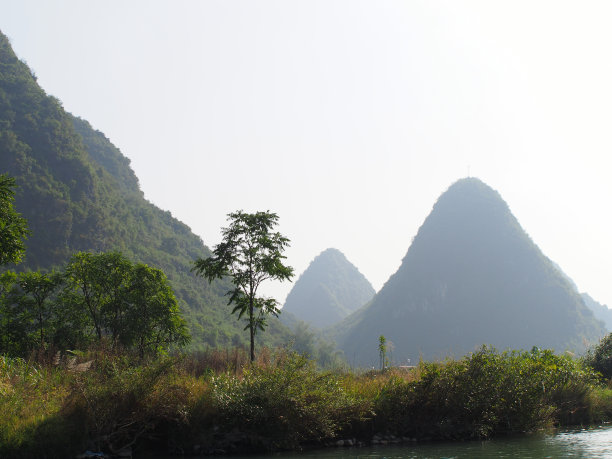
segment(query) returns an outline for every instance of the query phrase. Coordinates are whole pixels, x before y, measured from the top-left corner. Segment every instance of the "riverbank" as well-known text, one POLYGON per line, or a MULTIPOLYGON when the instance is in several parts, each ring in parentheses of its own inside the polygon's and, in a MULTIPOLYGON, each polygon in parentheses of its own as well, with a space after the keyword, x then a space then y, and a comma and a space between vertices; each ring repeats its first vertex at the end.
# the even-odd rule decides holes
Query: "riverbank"
POLYGON ((382 372, 318 371, 308 359, 282 351, 262 351, 256 364, 251 365, 241 350, 214 351, 195 355, 172 356, 145 362, 126 356, 92 351, 71 362, 36 364, 17 359, 0 358, 0 452, 1 457, 73 457, 87 450, 110 453, 198 455, 289 450, 328 445, 405 441, 483 439, 509 433, 528 432, 548 427, 598 423, 612 419, 612 389, 579 359, 542 350, 501 353, 485 348, 462 359, 420 364, 412 370, 390 369, 382 372))

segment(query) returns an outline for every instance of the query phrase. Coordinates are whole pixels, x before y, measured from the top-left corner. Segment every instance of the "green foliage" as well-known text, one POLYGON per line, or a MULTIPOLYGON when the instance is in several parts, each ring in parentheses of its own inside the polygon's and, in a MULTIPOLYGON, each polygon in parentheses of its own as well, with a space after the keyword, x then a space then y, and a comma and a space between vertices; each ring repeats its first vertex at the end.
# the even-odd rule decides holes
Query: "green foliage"
POLYGON ((287 449, 298 449, 308 445, 322 445, 333 439, 355 437, 367 441, 376 433, 427 439, 455 439, 488 438, 497 434, 533 431, 547 426, 610 421, 612 414, 612 395, 610 389, 599 385, 595 374, 569 355, 559 356, 547 350, 498 353, 489 347, 461 359, 435 363, 422 362, 414 369, 389 368, 364 374, 319 371, 306 357, 283 351, 259 353, 258 361, 252 364, 244 350, 213 351, 186 356, 142 360, 122 355, 89 352, 82 357, 93 361, 86 372, 76 372, 70 367, 44 367, 19 359, 0 357, 0 453, 4 457, 72 457, 88 448, 115 454, 129 445, 141 455, 153 451, 158 454, 178 454, 199 445, 201 454, 221 449, 230 452, 287 449))
POLYGON ((330 373, 317 372, 312 362, 301 356, 290 354, 285 356, 272 367, 254 366, 246 370, 241 379, 227 374, 221 374, 211 379, 212 391, 212 401, 217 411, 218 421, 225 430, 237 428, 248 434, 250 441, 260 440, 260 444, 250 446, 261 449, 296 448, 305 442, 320 442, 325 439, 333 438, 355 415, 360 416, 362 406, 344 390, 338 377, 330 373))
POLYGON ((84 444, 81 444, 82 426, 71 417, 62 412, 62 407, 67 397, 70 374, 57 368, 45 368, 22 359, 0 356, 0 430, 0 457, 21 458, 43 457, 54 458, 72 457, 83 450, 84 444))
MULTIPOLYGON (((0 33, 0 173, 6 172, 16 179, 15 207, 27 219, 31 234, 26 242, 27 251, 19 270, 46 271, 62 268, 75 252, 120 252, 130 259, 162 270, 167 276, 192 335, 191 349, 204 349, 211 346, 229 346, 237 339, 240 345, 248 341, 242 336, 240 324, 233 320, 223 297, 230 285, 224 279, 210 284, 201 282, 191 270, 193 260, 211 254, 200 239, 185 225, 145 199, 127 158, 100 132, 92 128, 88 122, 66 113, 58 100, 48 96, 38 85, 29 68, 15 56, 7 38, 0 33)), ((276 320, 271 320, 269 332, 258 337, 258 344, 280 344, 286 341, 289 331, 276 320)))
POLYGON ((14 195, 15 179, 5 174, 0 174, 0 265, 11 263, 18 263, 21 259, 25 250, 25 245, 24 240, 28 234, 27 221, 14 209, 14 195))
POLYGON ((379 338, 379 344, 378 346, 380 362, 380 370, 384 370, 387 365, 387 361, 386 354, 387 350, 386 339, 384 335, 380 335, 379 338))
POLYGON ((507 352, 500 354, 490 348, 484 348, 460 360, 441 363, 420 363, 420 377, 415 381, 405 382, 392 378, 382 390, 376 403, 377 427, 382 430, 390 430, 402 435, 446 439, 469 438, 486 438, 498 433, 530 431, 561 421, 566 425, 588 421, 589 395, 595 384, 595 376, 569 356, 558 356, 549 350, 542 351, 536 348, 529 352, 507 352))
POLYGON ((210 281, 230 277, 234 287, 226 294, 230 296, 228 305, 235 304, 232 313, 239 312, 239 319, 246 314, 246 327, 250 333, 251 362, 255 360, 255 335, 258 330, 265 330, 267 316, 271 314, 277 317, 280 312, 277 301, 272 298, 257 297, 257 290, 265 280, 290 280, 293 275, 293 268, 283 265, 283 252, 289 244, 289 239, 272 230, 278 224, 278 215, 270 212, 259 212, 252 214, 240 211, 228 214, 229 226, 222 229, 223 241, 214 248, 212 256, 195 260, 193 271, 210 281))
POLYGON ((61 300, 73 310, 86 312, 87 318, 86 322, 94 332, 97 339, 109 337, 112 347, 136 348, 141 356, 148 354, 155 354, 173 344, 183 346, 188 343, 189 337, 185 323, 180 314, 176 300, 165 276, 162 271, 143 264, 133 264, 122 255, 115 252, 95 254, 81 252, 74 255, 66 268, 66 285, 61 300))
POLYGON ((53 272, 48 274, 37 272, 24 272, 17 275, 17 280, 7 297, 7 304, 17 305, 17 309, 27 315, 32 327, 36 330, 38 345, 39 349, 43 350, 46 344, 53 338, 48 336, 53 328, 52 321, 56 318, 54 300, 54 295, 63 281, 59 273, 53 272))
POLYGON ((86 427, 87 443, 94 446, 96 451, 104 451, 116 454, 132 446, 138 441, 146 440, 155 430, 159 424, 170 421, 180 423, 185 421, 185 408, 187 397, 184 389, 172 382, 174 360, 167 358, 156 360, 145 366, 139 366, 125 357, 112 359, 102 356, 96 363, 96 369, 76 376, 73 383, 71 396, 65 409, 72 415, 83 419, 86 427))
POLYGON ((117 252, 94 254, 81 252, 74 255, 63 272, 46 274, 38 272, 6 273, 0 278, 4 293, 0 297, 0 351, 12 355, 25 356, 35 349, 39 351, 72 348, 85 348, 95 342, 109 343, 112 350, 120 348, 134 350, 142 357, 163 352, 171 346, 184 346, 190 341, 185 321, 181 315, 176 299, 165 275, 159 270, 140 263, 134 264, 117 252))
POLYGON ((612 378, 612 333, 611 333, 601 339, 599 343, 588 351, 585 357, 585 363, 598 372, 605 378, 609 380, 612 378))
POLYGON ((56 294, 62 283, 62 276, 54 271, 48 274, 37 272, 29 272, 15 273, 8 271, 2 275, 2 281, 4 293, 0 295, 0 350, 14 356, 24 356, 36 349, 41 353, 50 345, 54 345, 58 337, 56 332, 59 324, 59 319, 56 294))

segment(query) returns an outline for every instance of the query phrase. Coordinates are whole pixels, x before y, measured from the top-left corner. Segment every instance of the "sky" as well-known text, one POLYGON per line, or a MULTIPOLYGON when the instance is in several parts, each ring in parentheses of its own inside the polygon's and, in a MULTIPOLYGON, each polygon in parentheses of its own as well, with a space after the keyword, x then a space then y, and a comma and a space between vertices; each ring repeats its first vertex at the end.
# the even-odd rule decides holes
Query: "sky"
MULTIPOLYGON (((319 253, 331 246, 340 250, 379 290, 399 266, 411 242, 438 197, 457 179, 475 175, 500 193, 533 241, 575 281, 579 290, 612 307, 612 1, 494 1, 226 0, 216 1, 192 0, 0 0, 0 30, 8 36, 17 55, 33 69, 42 88, 62 101, 66 110, 89 121, 129 157, 146 198, 190 226, 210 248, 219 242, 229 212, 269 210, 279 214, 278 230, 292 240, 286 259, 298 276, 319 253)), ((267 284, 264 291, 283 302, 292 284, 267 284)))

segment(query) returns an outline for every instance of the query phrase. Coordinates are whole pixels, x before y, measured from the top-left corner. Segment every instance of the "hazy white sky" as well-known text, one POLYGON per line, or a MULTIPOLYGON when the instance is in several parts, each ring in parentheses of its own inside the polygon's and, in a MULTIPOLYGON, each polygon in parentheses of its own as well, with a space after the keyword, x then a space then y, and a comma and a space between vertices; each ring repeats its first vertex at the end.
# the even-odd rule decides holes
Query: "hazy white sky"
MULTIPOLYGON (((61 100, 68 111, 89 121, 129 157, 147 198, 189 225, 210 247, 218 242, 229 211, 273 210, 280 215, 280 231, 292 240, 287 259, 299 275, 316 255, 330 246, 341 250, 378 289, 396 271, 413 238, 438 196, 454 181, 470 173, 497 189, 535 242, 574 279, 580 289, 612 307, 612 1, 398 1, 316 0, 242 1, 0 0, 0 30, 8 35, 18 56, 30 65, 44 89, 61 100)), ((283 302, 291 284, 268 285, 268 292, 283 302)))

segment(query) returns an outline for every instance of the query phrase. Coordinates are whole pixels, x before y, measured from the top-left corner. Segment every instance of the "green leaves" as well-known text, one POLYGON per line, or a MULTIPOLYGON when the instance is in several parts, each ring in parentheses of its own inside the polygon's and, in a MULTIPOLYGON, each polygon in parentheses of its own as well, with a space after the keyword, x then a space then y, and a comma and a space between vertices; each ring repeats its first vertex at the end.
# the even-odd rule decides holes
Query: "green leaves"
POLYGON ((612 378, 612 332, 600 340, 598 344, 589 350, 585 358, 586 363, 596 371, 600 373, 604 378, 608 379, 612 378))
POLYGON ((540 350, 536 348, 529 352, 510 351, 499 353, 492 348, 484 347, 460 360, 450 360, 440 363, 420 363, 418 370, 420 376, 419 380, 406 382, 391 381, 382 391, 375 408, 380 420, 379 430, 389 430, 402 435, 450 439, 465 438, 486 438, 498 433, 529 431, 548 426, 560 421, 566 424, 576 424, 587 418, 588 395, 595 385, 594 375, 569 356, 557 356, 550 350, 540 350))
POLYGON ((17 263, 21 260, 25 250, 25 245, 24 241, 29 233, 26 220, 15 210, 13 205, 14 199, 14 195, 15 179, 5 174, 0 174, 0 265, 11 263, 17 263))
POLYGON ((235 304, 232 313, 237 313, 240 320, 246 313, 247 321, 245 328, 250 330, 251 340, 251 360, 254 361, 254 337, 257 330, 264 330, 266 326, 266 317, 270 314, 277 316, 280 312, 277 301, 272 298, 257 297, 257 289, 265 280, 290 280, 293 275, 293 268, 282 264, 285 258, 282 254, 289 244, 289 239, 277 232, 272 231, 278 222, 278 215, 270 212, 257 212, 253 214, 238 211, 227 215, 231 225, 222 229, 223 241, 214 248, 212 257, 195 260, 193 271, 202 276, 210 282, 228 276, 235 287, 226 294, 230 297, 228 305, 235 304))
POLYGON ((182 317, 177 301, 165 275, 161 270, 140 263, 134 264, 118 252, 96 254, 81 252, 74 255, 62 273, 53 273, 28 272, 17 274, 9 272, 0 276, 0 352, 24 356, 34 349, 59 348, 85 348, 93 342, 105 342, 114 350, 120 349, 135 350, 141 357, 163 353, 170 345, 185 346, 190 340, 185 321, 182 317))
POLYGON ((109 338, 113 347, 121 346, 137 349, 140 355, 156 354, 171 344, 184 345, 190 341, 185 322, 181 317, 177 301, 165 275, 161 270, 142 264, 133 264, 117 252, 94 254, 81 252, 74 255, 66 268, 67 286, 63 298, 74 307, 86 311, 91 325, 98 339, 109 338))

